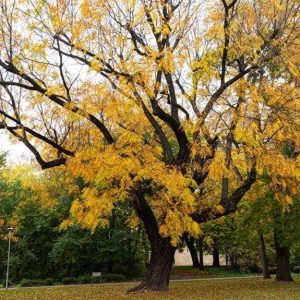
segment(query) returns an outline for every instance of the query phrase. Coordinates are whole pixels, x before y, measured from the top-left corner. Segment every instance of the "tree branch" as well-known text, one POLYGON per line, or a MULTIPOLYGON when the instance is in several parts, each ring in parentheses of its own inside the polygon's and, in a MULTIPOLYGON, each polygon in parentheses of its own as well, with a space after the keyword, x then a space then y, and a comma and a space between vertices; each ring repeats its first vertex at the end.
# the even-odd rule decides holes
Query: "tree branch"
MULTIPOLYGON (((7 71, 20 77, 32 85, 28 87, 26 84, 23 88, 35 91, 41 93, 60 106, 65 108, 72 112, 84 117, 93 123, 102 133, 106 139, 107 143, 111 144, 114 143, 114 139, 108 130, 102 122, 97 118, 93 115, 85 112, 76 105, 74 102, 72 106, 67 106, 68 102, 62 100, 61 96, 51 93, 49 93, 47 89, 43 87, 35 80, 28 75, 24 73, 19 71, 13 64, 9 62, 6 64, 0 59, 0 65, 7 71)), ((16 85, 16 82, 6 82, 5 85, 16 85)))
POLYGON ((199 223, 202 223, 207 221, 216 219, 229 214, 233 212, 237 209, 238 204, 243 197, 250 189, 255 182, 257 178, 256 166, 254 165, 251 169, 246 180, 243 184, 234 191, 231 196, 225 199, 221 199, 220 204, 224 208, 224 212, 217 211, 217 213, 213 207, 209 207, 205 208, 198 212, 192 214, 191 216, 193 220, 199 223))

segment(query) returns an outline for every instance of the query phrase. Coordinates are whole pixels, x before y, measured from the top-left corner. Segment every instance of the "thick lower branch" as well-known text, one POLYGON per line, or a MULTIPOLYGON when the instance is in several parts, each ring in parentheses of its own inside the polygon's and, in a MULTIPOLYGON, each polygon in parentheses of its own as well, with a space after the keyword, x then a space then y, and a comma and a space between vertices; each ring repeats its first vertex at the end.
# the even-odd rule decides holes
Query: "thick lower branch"
POLYGON ((257 175, 255 166, 254 165, 249 174, 247 180, 238 188, 233 192, 231 196, 226 199, 221 199, 220 203, 224 210, 216 212, 213 207, 209 207, 205 208, 198 212, 192 214, 191 216, 193 220, 199 223, 202 223, 207 221, 216 219, 229 214, 233 212, 237 209, 238 204, 243 197, 250 189, 257 179, 257 175))

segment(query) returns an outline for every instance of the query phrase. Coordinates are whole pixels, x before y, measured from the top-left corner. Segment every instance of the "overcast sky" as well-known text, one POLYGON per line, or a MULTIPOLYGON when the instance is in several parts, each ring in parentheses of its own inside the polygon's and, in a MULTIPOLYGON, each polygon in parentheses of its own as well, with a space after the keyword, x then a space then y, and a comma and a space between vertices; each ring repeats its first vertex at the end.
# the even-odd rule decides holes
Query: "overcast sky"
POLYGON ((22 143, 18 143, 14 144, 10 141, 7 134, 6 134, 2 131, 0 131, 0 153, 3 152, 8 152, 8 160, 10 163, 17 164, 24 162, 28 162, 32 157, 31 153, 30 152, 22 143))

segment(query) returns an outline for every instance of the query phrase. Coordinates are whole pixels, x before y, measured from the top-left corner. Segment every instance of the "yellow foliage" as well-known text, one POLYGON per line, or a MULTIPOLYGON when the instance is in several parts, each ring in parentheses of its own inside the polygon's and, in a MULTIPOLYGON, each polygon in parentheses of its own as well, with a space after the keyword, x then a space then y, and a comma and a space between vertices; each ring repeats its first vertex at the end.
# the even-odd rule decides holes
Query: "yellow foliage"
POLYGON ((90 8, 92 5, 89 0, 82 0, 81 2, 80 9, 81 7, 81 12, 84 18, 85 17, 89 17, 90 15, 90 8))
MULTIPOLYGON (((203 1, 202 7, 197 1, 179 1, 175 11, 169 3, 164 7, 161 1, 105 1, 101 0, 55 1, 32 0, 28 5, 22 0, 13 4, 7 1, 7 10, 0 8, 5 20, 0 26, 0 48, 5 49, 1 55, 1 126, 9 125, 14 137, 22 140, 34 153, 41 164, 67 161, 64 168, 70 177, 81 177, 86 188, 82 191, 70 183, 66 184, 75 200, 70 211, 71 218, 62 224, 63 228, 78 221, 83 227, 93 230, 98 226, 107 226, 109 216, 118 204, 125 201, 132 205, 132 196, 142 185, 144 198, 156 218, 161 235, 170 238, 174 246, 185 231, 195 237, 202 233, 200 226, 190 217, 205 208, 211 218, 225 213, 220 201, 222 195, 222 182, 228 181, 228 196, 233 195, 236 190, 247 182, 250 170, 255 167, 257 172, 257 182, 246 198, 261 196, 268 190, 274 192, 279 201, 288 206, 299 191, 300 169, 299 100, 299 28, 295 22, 299 14, 297 1, 258 0, 254 6, 251 1, 241 0, 228 7, 228 21, 221 1, 203 1)), ((52 195, 56 189, 45 190, 30 171, 26 170, 27 178, 20 176, 23 184, 32 188, 45 207, 55 205, 52 195)), ((136 215, 127 221, 132 227, 138 226, 136 215)))

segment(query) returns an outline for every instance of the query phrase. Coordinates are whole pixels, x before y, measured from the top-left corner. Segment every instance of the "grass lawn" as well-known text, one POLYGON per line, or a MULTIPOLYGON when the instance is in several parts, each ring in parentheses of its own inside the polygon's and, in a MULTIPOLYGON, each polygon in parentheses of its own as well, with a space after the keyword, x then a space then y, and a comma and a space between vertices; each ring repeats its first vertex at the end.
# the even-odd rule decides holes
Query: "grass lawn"
POLYGON ((152 300, 156 299, 161 300, 176 299, 185 300, 183 299, 194 300, 220 300, 224 299, 229 300, 264 300, 300 300, 300 281, 289 283, 280 283, 273 280, 267 280, 251 278, 239 279, 211 280, 203 281, 191 281, 175 282, 171 283, 170 291, 165 293, 146 293, 133 295, 131 294, 126 294, 126 290, 134 285, 134 283, 118 284, 109 284, 89 285, 71 286, 44 288, 27 288, 11 290, 0 290, 0 299, 7 300, 93 300, 146 299, 152 300))
POLYGON ((245 276, 262 275, 260 274, 249 273, 243 272, 237 269, 233 269, 229 267, 205 267, 204 270, 200 270, 196 268, 193 268, 189 266, 176 266, 172 268, 171 277, 171 279, 176 279, 209 278, 213 278, 234 277, 241 277, 245 276))

